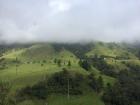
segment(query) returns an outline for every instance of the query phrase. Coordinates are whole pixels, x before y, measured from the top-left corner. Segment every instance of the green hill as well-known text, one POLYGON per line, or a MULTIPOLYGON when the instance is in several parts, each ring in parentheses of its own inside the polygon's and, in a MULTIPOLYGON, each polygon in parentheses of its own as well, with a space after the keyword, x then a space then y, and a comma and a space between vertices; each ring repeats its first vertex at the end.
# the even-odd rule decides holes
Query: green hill
MULTIPOLYGON (((86 59, 92 58, 96 55, 100 57, 102 56, 106 59, 103 59, 107 66, 112 67, 111 70, 115 70, 118 72, 117 73, 121 71, 129 70, 131 65, 135 65, 136 67, 140 65, 140 61, 138 59, 135 54, 134 54, 125 47, 120 45, 121 44, 108 43, 104 43, 96 42, 98 43, 83 44, 85 45, 79 44, 53 44, 49 43, 33 44, 27 47, 19 47, 21 48, 14 47, 6 50, 1 58, 0 63, 2 65, 4 65, 2 69, 0 69, 0 80, 9 82, 12 85, 10 89, 9 95, 15 96, 19 90, 25 87, 34 85, 40 81, 46 79, 44 78, 52 76, 55 73, 62 71, 63 68, 65 68, 72 72, 72 71, 78 73, 82 74, 85 76, 87 76, 92 73, 94 74, 97 79, 100 76, 102 76, 105 87, 109 83, 113 85, 117 78, 107 74, 106 74, 101 70, 98 69, 95 65, 91 65, 91 69, 90 70, 86 70, 79 65, 79 60, 82 59, 86 59), (54 59, 58 60, 56 61, 61 60, 61 65, 58 65, 57 61, 55 64, 54 59), (69 61, 71 62, 71 66, 67 66, 69 61), (116 59, 117 57, 123 59, 116 59), (130 66, 126 65, 129 64, 130 66)), ((100 105, 104 105, 103 101, 101 99, 102 92, 101 94, 97 94, 95 91, 91 91, 90 87, 84 86, 86 87, 83 87, 86 94, 80 95, 82 96, 77 96, 73 95, 69 101, 67 100, 66 95, 60 94, 54 94, 50 96, 47 100, 51 105, 89 105, 93 104, 100 105)), ((34 99, 27 99, 17 104, 20 105, 42 105, 46 103, 46 100, 40 100, 36 99, 32 98, 34 99)), ((100 65, 100 58, 98 62, 100 65)))
POLYGON ((88 56, 92 56, 96 55, 101 56, 112 57, 116 58, 117 57, 127 58, 132 59, 137 59, 137 57, 126 49, 127 48, 124 48, 120 45, 112 43, 95 43, 92 49, 87 53, 85 54, 88 56))

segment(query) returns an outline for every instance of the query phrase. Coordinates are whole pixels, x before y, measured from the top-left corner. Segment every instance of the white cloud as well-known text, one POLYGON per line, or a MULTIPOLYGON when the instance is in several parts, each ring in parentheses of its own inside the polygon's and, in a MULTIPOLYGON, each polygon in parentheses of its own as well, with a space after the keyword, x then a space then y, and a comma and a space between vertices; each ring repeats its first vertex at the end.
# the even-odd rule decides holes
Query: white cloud
POLYGON ((27 30, 21 29, 14 23, 12 21, 2 20, 4 21, 0 21, 0 26, 3 26, 1 27, 0 28, 0 41, 7 41, 7 43, 21 42, 21 43, 25 42, 34 41, 36 40, 36 36, 32 34, 32 29, 31 28, 27 30))
POLYGON ((66 1, 67 0, 51 0, 48 5, 49 5, 50 9, 51 9, 51 13, 54 14, 56 14, 62 12, 69 11, 71 7, 71 3, 66 1))
POLYGON ((46 41, 73 42, 81 40, 95 40, 110 41, 133 40, 140 37, 140 1, 136 0, 116 0, 118 1, 110 0, 105 0, 107 1, 101 0, 38 0, 13 0, 15 1, 9 0, 0 0, 0 41, 13 42, 17 42, 40 41, 46 41))

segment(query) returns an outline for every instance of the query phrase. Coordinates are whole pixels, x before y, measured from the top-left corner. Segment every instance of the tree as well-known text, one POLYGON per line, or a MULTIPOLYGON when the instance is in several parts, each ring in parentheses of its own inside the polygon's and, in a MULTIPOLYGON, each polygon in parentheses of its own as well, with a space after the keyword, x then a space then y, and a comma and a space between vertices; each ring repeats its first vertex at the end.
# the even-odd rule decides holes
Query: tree
POLYGON ((95 77, 93 73, 92 73, 88 76, 89 82, 89 86, 96 91, 97 91, 97 82, 95 77))
POLYGON ((8 92, 9 94, 10 87, 9 83, 5 82, 0 82, 0 105, 15 105, 15 100, 10 97, 8 97, 8 92))
POLYGON ((57 62, 57 63, 60 68, 61 64, 61 60, 60 58, 57 62))
POLYGON ((96 83, 97 87, 96 85, 97 89, 97 92, 101 92, 104 86, 103 80, 102 76, 99 76, 97 80, 97 85, 96 83))
POLYGON ((102 77, 100 76, 96 79, 93 73, 92 73, 88 76, 89 82, 89 86, 97 92, 99 93, 100 92, 103 90, 104 84, 102 77))
POLYGON ((112 98, 111 94, 112 90, 112 86, 108 83, 105 89, 105 91, 102 97, 102 98, 105 103, 105 105, 111 105, 111 102, 110 104, 111 100, 111 96, 112 98))
POLYGON ((41 65, 42 66, 44 66, 43 62, 41 65))
POLYGON ((16 62, 15 60, 16 66, 16 76, 18 72, 18 58, 16 56, 16 62))
POLYGON ((102 98, 104 100, 105 104, 106 105, 132 105, 132 103, 129 99, 125 94, 124 91, 121 86, 117 81, 112 87, 109 83, 107 86, 102 98))
POLYGON ((57 63, 57 59, 55 57, 54 61, 55 65, 57 63))
POLYGON ((51 93, 55 93, 66 94, 69 100, 70 95, 77 95, 82 94, 81 84, 83 81, 82 77, 83 77, 82 75, 73 73, 74 72, 71 72, 64 68, 63 71, 59 72, 58 72, 54 74, 48 79, 47 83, 48 89, 51 93))
POLYGON ((42 63, 46 63, 46 60, 43 60, 42 63))
POLYGON ((90 70, 91 68, 91 66, 89 62, 87 61, 89 60, 80 60, 79 63, 80 66, 86 70, 90 70))
POLYGON ((71 61, 69 59, 68 63, 68 67, 72 66, 71 65, 71 61))

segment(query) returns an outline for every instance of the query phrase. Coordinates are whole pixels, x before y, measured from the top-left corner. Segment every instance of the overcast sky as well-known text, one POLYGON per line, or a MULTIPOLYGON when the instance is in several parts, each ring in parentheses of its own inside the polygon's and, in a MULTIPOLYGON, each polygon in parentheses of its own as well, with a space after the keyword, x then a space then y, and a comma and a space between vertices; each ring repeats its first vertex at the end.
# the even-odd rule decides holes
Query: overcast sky
POLYGON ((0 41, 3 42, 13 43, 14 42, 23 42, 38 41, 55 42, 53 41, 62 42, 67 42, 88 41, 96 40, 103 41, 108 41, 106 42, 113 41, 117 42, 120 41, 126 41, 138 40, 140 37, 140 0, 0 0, 0 41))

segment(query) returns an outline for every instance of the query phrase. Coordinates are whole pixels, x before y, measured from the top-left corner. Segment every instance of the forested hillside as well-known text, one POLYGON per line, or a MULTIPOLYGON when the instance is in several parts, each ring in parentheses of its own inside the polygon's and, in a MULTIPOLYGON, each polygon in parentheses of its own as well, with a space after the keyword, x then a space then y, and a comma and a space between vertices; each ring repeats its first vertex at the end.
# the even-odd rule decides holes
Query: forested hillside
POLYGON ((114 43, 92 42, 83 44, 79 43, 39 43, 27 44, 1 45, 0 48, 0 97, 0 105, 63 105, 140 105, 140 59, 140 49, 138 44, 114 43))

